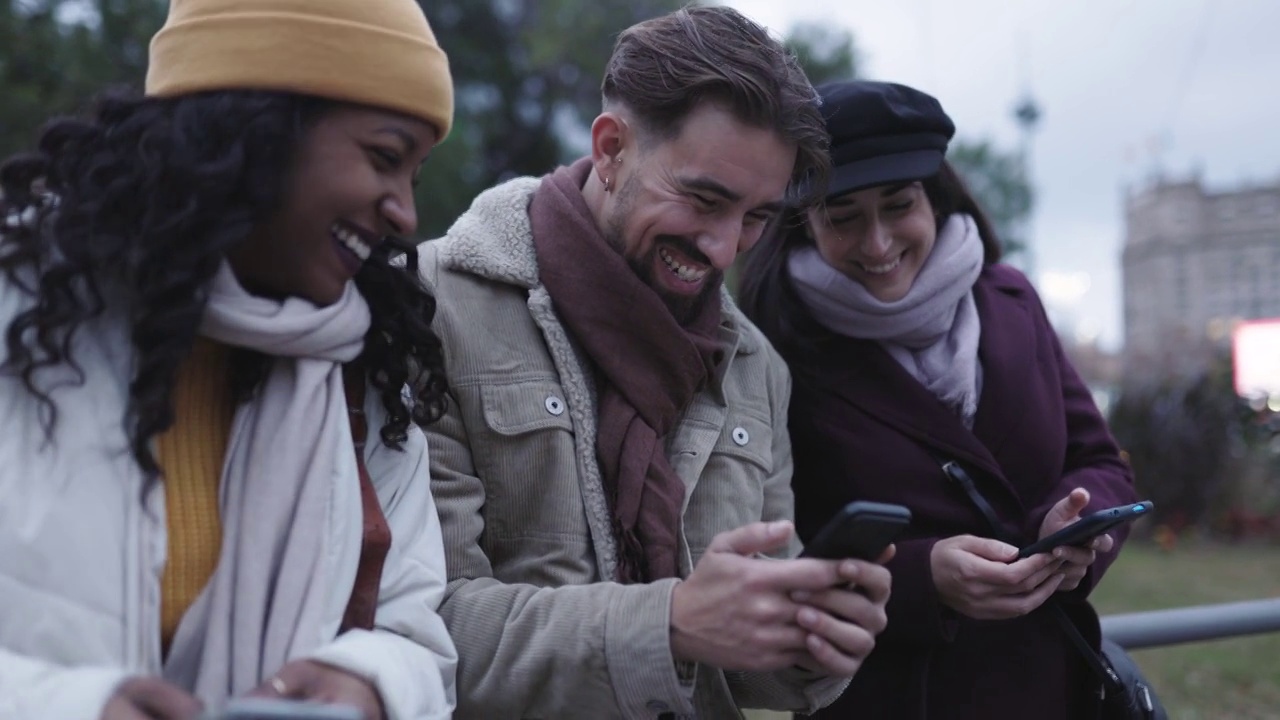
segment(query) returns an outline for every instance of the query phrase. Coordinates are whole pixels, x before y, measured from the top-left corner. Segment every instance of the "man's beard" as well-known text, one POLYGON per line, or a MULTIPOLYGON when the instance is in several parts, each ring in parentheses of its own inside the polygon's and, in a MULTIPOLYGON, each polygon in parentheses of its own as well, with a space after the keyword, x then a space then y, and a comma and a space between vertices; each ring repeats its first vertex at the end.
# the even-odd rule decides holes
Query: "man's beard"
MULTIPOLYGON (((659 285, 655 276, 655 269, 658 263, 657 244, 642 257, 625 257, 627 263, 641 280, 655 292, 681 326, 687 326, 704 311, 710 301, 718 301, 718 295, 722 281, 722 273, 714 269, 709 269, 701 290, 695 295, 683 295, 670 292, 659 285)), ((667 272, 658 268, 657 272, 667 272)))
POLYGON ((696 245, 678 236, 659 236, 647 253, 638 257, 626 254, 625 227, 632 213, 638 190, 637 179, 633 176, 618 189, 617 208, 604 232, 605 239, 613 248, 623 255, 624 259, 639 279, 655 292, 681 326, 686 326, 701 314, 710 301, 717 301, 724 274, 715 268, 710 268, 699 293, 692 296, 671 293, 658 284, 654 274, 659 262, 658 247, 661 242, 668 242, 679 246, 692 257, 702 257, 702 253, 696 249, 696 245))

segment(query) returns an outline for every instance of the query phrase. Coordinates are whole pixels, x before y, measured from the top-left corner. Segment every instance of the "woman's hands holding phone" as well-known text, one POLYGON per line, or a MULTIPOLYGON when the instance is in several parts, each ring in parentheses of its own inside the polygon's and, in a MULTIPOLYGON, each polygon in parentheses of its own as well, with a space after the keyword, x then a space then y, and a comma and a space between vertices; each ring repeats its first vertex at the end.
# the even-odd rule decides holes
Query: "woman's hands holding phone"
MULTIPOLYGON (((1076 589, 1095 560, 1098 552, 1107 552, 1114 546, 1114 540, 1110 534, 1103 533, 1082 547, 1060 546, 1048 553, 1062 561, 1062 570, 1064 578, 1058 589, 1059 593, 1076 589)), ((1043 519, 1038 537, 1042 539, 1080 520, 1082 511, 1088 506, 1090 495, 1085 488, 1076 488, 1067 496, 1054 505, 1043 519)))
POLYGON ((158 677, 136 677, 123 681, 108 700, 100 716, 100 720, 193 720, 200 715, 203 704, 188 692, 158 677))
POLYGON ((1041 606, 1063 584, 1062 561, 1050 554, 1041 554, 1015 561, 1019 549, 998 540, 967 535, 942 539, 934 545, 930 560, 934 585, 943 603, 960 613, 972 618, 982 620, 1015 618, 1026 614, 1041 606))
POLYGON ((385 720, 386 716, 381 699, 375 687, 363 678, 333 666, 311 660, 295 660, 284 665, 272 678, 250 693, 250 696, 311 701, 320 703, 351 706, 358 709, 365 720, 385 720))
MULTIPOLYGON (((366 720, 384 720, 386 716, 377 690, 367 680, 335 667, 309 660, 296 660, 285 665, 271 678, 248 695, 254 697, 306 700, 328 704, 347 705, 358 709, 366 720)), ((190 693, 158 677, 135 677, 123 682, 109 699, 100 716, 101 720, 194 720, 201 716, 202 704, 190 693)))

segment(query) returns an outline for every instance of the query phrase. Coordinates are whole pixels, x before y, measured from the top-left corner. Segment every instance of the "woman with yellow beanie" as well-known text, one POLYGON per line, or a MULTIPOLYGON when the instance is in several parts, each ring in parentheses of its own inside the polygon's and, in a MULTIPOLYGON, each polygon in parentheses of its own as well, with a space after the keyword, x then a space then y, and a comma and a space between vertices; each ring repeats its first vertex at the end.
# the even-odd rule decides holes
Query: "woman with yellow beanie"
POLYGON ((446 718, 453 708, 456 652, 436 611, 447 579, 421 427, 438 418, 446 401, 441 346, 430 325, 436 302, 417 279, 414 247, 402 239, 416 229, 412 186, 422 163, 450 129, 453 93, 446 60, 415 0, 172 0, 168 21, 152 42, 145 96, 108 95, 91 119, 52 121, 34 151, 0 166, 0 600, 0 720, 188 720, 253 698, 345 705, 367 720, 446 718))

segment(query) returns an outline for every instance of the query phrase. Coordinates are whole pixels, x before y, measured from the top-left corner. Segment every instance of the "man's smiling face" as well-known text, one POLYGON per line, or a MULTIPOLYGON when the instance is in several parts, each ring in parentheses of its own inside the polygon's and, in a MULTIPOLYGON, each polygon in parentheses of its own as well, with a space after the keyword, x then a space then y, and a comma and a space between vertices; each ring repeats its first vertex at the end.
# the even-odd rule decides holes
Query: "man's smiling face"
POLYGON ((661 297, 678 321, 686 324, 718 291, 724 272, 738 255, 754 246, 772 219, 780 213, 796 159, 796 148, 772 131, 746 125, 718 105, 706 101, 690 112, 676 137, 639 143, 617 166, 616 190, 606 203, 603 222, 606 239, 623 254, 637 275, 661 297))

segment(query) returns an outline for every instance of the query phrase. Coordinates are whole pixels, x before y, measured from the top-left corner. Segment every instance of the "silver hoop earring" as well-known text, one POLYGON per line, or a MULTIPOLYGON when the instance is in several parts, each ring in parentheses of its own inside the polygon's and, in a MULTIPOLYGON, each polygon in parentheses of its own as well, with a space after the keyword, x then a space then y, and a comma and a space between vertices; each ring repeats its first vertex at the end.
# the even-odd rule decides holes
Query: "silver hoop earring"
POLYGON ((610 191, 611 185, 611 177, 606 177, 604 180, 604 189, 607 194, 610 191))

